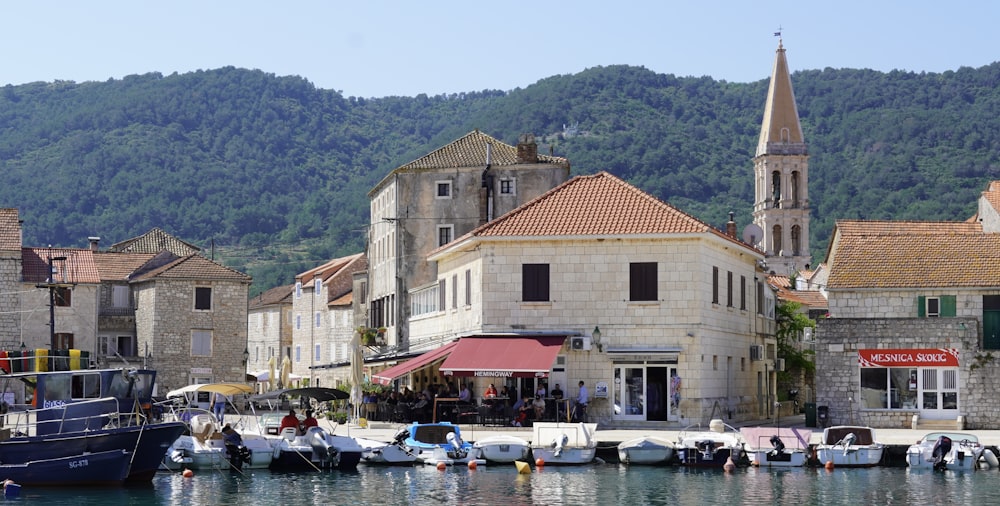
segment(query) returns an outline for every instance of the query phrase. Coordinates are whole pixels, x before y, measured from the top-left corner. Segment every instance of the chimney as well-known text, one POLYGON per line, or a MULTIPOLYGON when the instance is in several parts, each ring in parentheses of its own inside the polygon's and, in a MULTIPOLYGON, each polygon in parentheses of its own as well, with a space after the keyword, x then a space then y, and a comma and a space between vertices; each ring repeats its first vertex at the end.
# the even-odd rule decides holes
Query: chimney
POLYGON ((92 237, 88 237, 88 240, 90 245, 90 249, 93 253, 98 251, 98 246, 100 239, 100 237, 94 236, 90 236, 92 237))
POLYGON ((528 133, 520 136, 517 147, 517 163, 537 163, 538 159, 537 150, 537 145, 533 134, 528 133))
POLYGON ((734 212, 729 212, 729 220, 726 224, 726 235, 732 238, 737 238, 736 231, 736 225, 734 219, 734 212))

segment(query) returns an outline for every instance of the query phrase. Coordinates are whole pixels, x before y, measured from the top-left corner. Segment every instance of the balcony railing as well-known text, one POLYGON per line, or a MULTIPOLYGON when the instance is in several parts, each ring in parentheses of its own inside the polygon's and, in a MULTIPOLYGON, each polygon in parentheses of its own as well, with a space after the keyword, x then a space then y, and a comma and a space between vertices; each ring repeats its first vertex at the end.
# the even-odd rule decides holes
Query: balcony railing
POLYGON ((99 310, 99 316, 134 316, 136 309, 135 307, 101 307, 99 310))

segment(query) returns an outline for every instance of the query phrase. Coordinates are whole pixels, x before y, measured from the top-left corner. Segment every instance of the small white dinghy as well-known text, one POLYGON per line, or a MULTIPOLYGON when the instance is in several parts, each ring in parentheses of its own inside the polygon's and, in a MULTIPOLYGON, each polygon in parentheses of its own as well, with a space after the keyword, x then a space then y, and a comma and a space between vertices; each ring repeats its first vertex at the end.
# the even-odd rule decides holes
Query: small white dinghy
POLYGON ((481 439, 473 443, 473 447, 479 450, 480 456, 490 462, 499 463, 508 463, 516 461, 527 461, 530 451, 530 443, 524 439, 508 435, 497 435, 481 439))
POLYGON ((746 450, 752 465, 762 467, 803 467, 808 459, 807 449, 813 432, 807 429, 761 427, 747 428, 740 428, 741 435, 746 443, 746 450))
POLYGON ((628 464, 651 465, 667 464, 673 459, 675 446, 668 440, 653 436, 644 436, 626 441, 619 444, 617 449, 620 463, 628 464))

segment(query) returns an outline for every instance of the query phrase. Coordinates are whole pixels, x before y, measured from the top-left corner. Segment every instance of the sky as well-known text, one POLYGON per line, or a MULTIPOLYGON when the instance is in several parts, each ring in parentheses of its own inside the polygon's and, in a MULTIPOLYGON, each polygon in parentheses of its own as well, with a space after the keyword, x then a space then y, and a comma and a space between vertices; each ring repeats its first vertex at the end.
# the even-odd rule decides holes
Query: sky
POLYGON ((166 75, 231 66, 264 71, 279 76, 300 76, 322 89, 340 91, 345 97, 411 96, 525 88, 547 77, 578 73, 592 67, 625 64, 679 77, 702 76, 733 82, 751 82, 769 78, 780 31, 791 71, 836 68, 940 72, 987 65, 1000 59, 1000 1, 842 0, 836 2, 720 0, 698 2, 673 0, 550 0, 535 2, 485 2, 441 0, 283 0, 160 0, 45 0, 0 2, 0 85, 58 81, 103 81, 156 71, 166 75))

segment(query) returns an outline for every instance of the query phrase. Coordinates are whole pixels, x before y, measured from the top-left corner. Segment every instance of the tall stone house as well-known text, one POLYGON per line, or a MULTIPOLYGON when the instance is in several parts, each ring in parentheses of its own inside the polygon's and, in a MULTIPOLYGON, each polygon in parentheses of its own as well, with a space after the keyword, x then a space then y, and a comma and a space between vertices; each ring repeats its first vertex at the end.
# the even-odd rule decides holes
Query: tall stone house
POLYGON ((348 368, 336 368, 334 364, 350 362, 350 341, 355 331, 353 305, 353 274, 366 270, 367 258, 361 253, 335 259, 297 275, 292 297, 292 342, 286 353, 292 363, 292 371, 303 378, 303 384, 332 387, 347 380, 348 368))
POLYGON ((770 81, 756 154, 753 160, 755 192, 753 211, 753 223, 757 228, 748 228, 745 234, 753 237, 754 244, 766 253, 767 270, 779 275, 792 276, 797 272, 809 269, 810 260, 809 237, 809 211, 808 178, 809 156, 799 119, 784 47, 779 41, 770 81))
POLYGON ((21 223, 17 209, 9 208, 0 208, 0 346, 9 349, 19 346, 21 335, 21 316, 18 296, 21 284, 21 252, 22 244, 21 223))
MULTIPOLYGON (((293 322, 292 297, 296 285, 290 284, 271 288, 250 299, 248 306, 248 337, 247 341, 248 357, 247 369, 249 374, 253 375, 263 383, 269 378, 272 358, 276 373, 282 357, 289 353, 292 345, 292 326, 293 322)), ((262 383, 259 388, 260 392, 267 390, 262 383)))
POLYGON ((565 158, 540 154, 533 135, 523 134, 515 147, 476 130, 422 157, 394 169, 370 191, 370 223, 367 249, 368 265, 367 276, 359 279, 355 294, 364 293, 364 298, 354 297, 355 311, 360 317, 358 324, 373 328, 386 328, 386 345, 377 350, 388 360, 412 352, 413 343, 423 342, 427 336, 411 335, 409 325, 414 309, 436 304, 440 296, 436 264, 425 261, 427 253, 514 209, 567 180, 571 166, 565 158))
POLYGON ((860 423, 878 427, 936 427, 982 429, 1000 426, 1000 411, 995 409, 996 393, 1000 388, 1000 264, 1000 181, 993 181, 978 199, 978 211, 972 219, 961 222, 837 220, 827 253, 829 276, 827 283, 830 317, 819 320, 816 332, 817 404, 828 406, 832 423, 860 423))
MULTIPOLYGON (((601 422, 620 426, 635 422, 675 422, 683 425, 718 418, 741 420, 766 416, 774 399, 774 297, 757 265, 764 254, 737 238, 733 222, 724 233, 605 172, 576 177, 507 214, 431 252, 427 260, 437 265, 440 302, 411 317, 412 338, 455 345, 441 362, 432 366, 431 379, 439 373, 462 382, 472 381, 479 392, 489 383, 504 384, 530 393, 540 384, 560 384, 569 397, 576 394, 578 381, 585 381, 593 397, 589 416, 601 422)), ((383 376, 395 374, 421 389, 425 375, 404 376, 405 370, 377 372, 383 376)))

